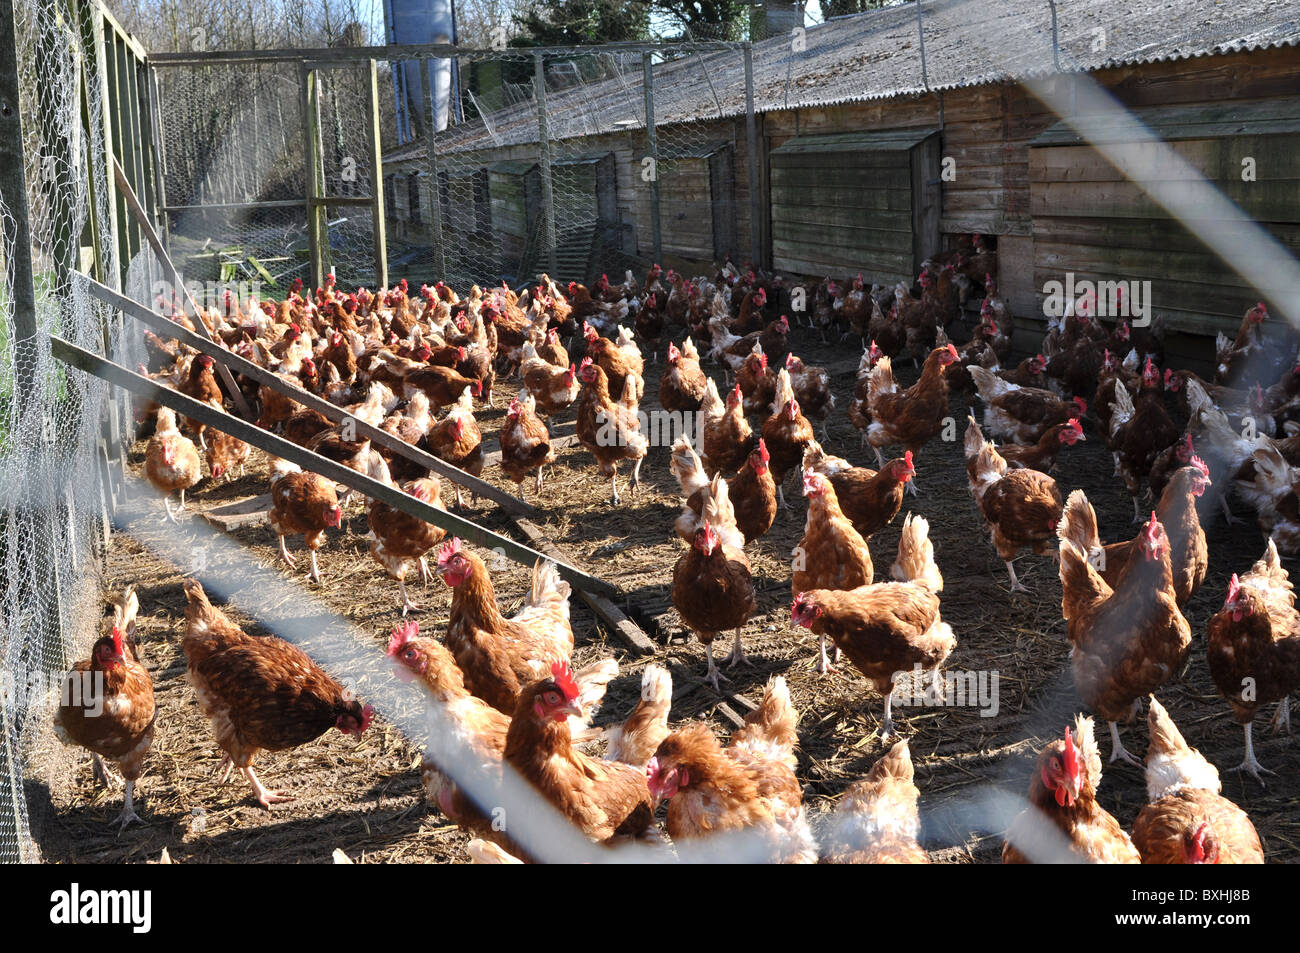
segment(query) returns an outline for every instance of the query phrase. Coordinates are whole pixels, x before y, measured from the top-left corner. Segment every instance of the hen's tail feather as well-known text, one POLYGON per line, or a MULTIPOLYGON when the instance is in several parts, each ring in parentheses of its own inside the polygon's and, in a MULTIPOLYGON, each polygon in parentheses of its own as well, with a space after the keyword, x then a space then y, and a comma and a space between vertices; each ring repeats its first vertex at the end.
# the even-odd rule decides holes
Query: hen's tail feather
POLYGON ((602 704, 609 684, 618 675, 619 667, 615 658, 605 658, 589 664, 573 673, 578 687, 576 703, 582 714, 570 716, 568 722, 573 741, 586 741, 601 737, 604 731, 591 728, 590 723, 602 704))
POLYGON ((487 865, 522 864, 523 862, 492 842, 477 838, 469 841, 466 847, 472 864, 487 865))
POLYGON ((1267 541, 1266 549, 1263 555, 1251 568, 1250 575, 1264 576, 1273 587, 1285 589, 1289 594, 1294 605, 1293 583, 1289 580, 1289 575, 1286 569, 1281 565, 1279 555, 1275 541, 1270 537, 1267 541))
POLYGON ((871 782, 879 782, 887 778, 893 778, 901 781, 910 782, 914 781, 914 769, 910 754, 910 748, 908 743, 905 739, 898 742, 872 766, 865 780, 871 782))
POLYGON ((569 583, 560 577, 556 563, 547 559, 539 559, 533 568, 531 589, 526 605, 532 608, 540 608, 546 606, 562 606, 567 617, 568 611, 568 603, 572 591, 569 583))
POLYGON ((996 398, 1001 395, 1017 388, 992 371, 977 365, 973 365, 968 369, 980 398, 987 407, 996 398))
POLYGON ((1122 380, 1116 379, 1114 389, 1114 399, 1110 405, 1111 413, 1109 438, 1114 439, 1121 429, 1132 417, 1135 412, 1135 407, 1127 388, 1122 380))
POLYGON ((896 581, 915 582, 935 593, 941 592, 943 588, 943 578, 934 560, 934 547, 928 536, 929 524, 925 518, 909 512, 902 527, 896 560, 891 567, 891 575, 896 581))
POLYGON ((886 355, 879 359, 868 375, 868 400, 878 394, 893 392, 898 389, 892 371, 892 362, 890 357, 886 355))
POLYGON ((968 426, 964 436, 964 447, 965 457, 968 461, 976 457, 985 446, 987 441, 984 436, 980 425, 972 413, 968 413, 968 426))
POLYGON ((114 624, 120 631, 124 637, 129 636, 135 626, 135 622, 139 607, 139 602, 134 582, 126 587, 114 603, 114 624))
POLYGON ((689 498, 709 482, 702 462, 692 446, 688 437, 683 433, 673 444, 669 467, 672 474, 679 482, 683 496, 689 498))
POLYGON ((758 707, 746 716, 745 725, 732 736, 731 745, 748 748, 773 759, 785 761, 793 771, 795 764, 794 749, 798 741, 796 728, 799 715, 792 703, 786 681, 783 676, 774 676, 766 685, 763 696, 758 707))
POLYGON ((655 664, 649 664, 643 673, 640 699, 630 715, 622 724, 605 729, 608 745, 605 758, 644 769, 668 733, 668 718, 672 697, 672 678, 667 670, 655 664))
POLYGON ((1075 489, 1068 497, 1057 528, 1058 539, 1067 540, 1080 550, 1085 556, 1101 546, 1095 511, 1082 489, 1075 489))
POLYGON ((721 473, 715 475, 705 495, 700 515, 701 521, 708 522, 719 534, 724 545, 736 548, 744 548, 744 538, 737 528, 734 508, 729 498, 729 488, 721 473))
POLYGON ((1222 789, 1217 769, 1196 750, 1190 747, 1165 709, 1154 696, 1149 695, 1148 726, 1150 741, 1147 751, 1145 775, 1149 798, 1153 801, 1179 788, 1203 789, 1218 793, 1222 789))

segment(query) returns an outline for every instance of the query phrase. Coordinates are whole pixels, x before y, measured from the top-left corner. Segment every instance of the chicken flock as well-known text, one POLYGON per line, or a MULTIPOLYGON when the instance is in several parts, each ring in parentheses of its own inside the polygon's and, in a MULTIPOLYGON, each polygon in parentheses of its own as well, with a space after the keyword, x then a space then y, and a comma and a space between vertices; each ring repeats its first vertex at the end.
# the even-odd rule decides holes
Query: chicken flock
MULTIPOLYGON (((1230 493, 1256 511, 1264 555, 1233 578, 1206 632, 1210 675, 1244 733, 1243 771, 1262 777, 1250 734, 1257 709, 1277 702, 1276 727, 1289 729, 1288 693, 1300 682, 1300 617, 1280 554, 1300 551, 1300 363, 1264 338, 1265 305, 1251 306, 1235 339, 1219 336, 1213 381, 1166 365, 1160 326, 1104 325, 1095 294, 1070 302, 1029 358, 1012 363, 1012 317, 996 286, 997 252, 977 235, 927 262, 915 285, 865 286, 862 277, 802 284, 726 263, 711 277, 689 279, 655 264, 641 281, 556 284, 548 275, 524 289, 471 287, 464 298, 445 284, 343 293, 332 282, 305 296, 299 282, 284 301, 242 302, 231 295, 199 316, 223 346, 473 476, 486 461, 475 407, 493 406, 497 380, 519 379, 499 432, 501 473, 544 507, 556 422, 568 414, 614 506, 636 492, 650 448, 645 411, 658 409, 699 423, 672 442, 667 469, 681 486, 681 514, 662 530, 683 543, 671 577, 671 605, 704 648, 704 676, 716 690, 746 658, 741 631, 758 607, 751 550, 801 491, 807 502, 803 535, 790 557, 790 625, 818 635, 817 670, 849 661, 880 695, 883 755, 814 834, 796 772, 799 716, 783 677, 770 678, 755 709, 725 743, 702 721, 669 726, 673 676, 657 663, 645 667, 640 698, 622 723, 592 725, 618 663, 608 657, 574 668, 569 586, 549 561, 538 561, 522 609, 506 618, 483 556, 437 527, 280 459, 269 459, 270 523, 284 564, 296 565, 286 541, 302 536, 314 581, 322 579, 318 556, 352 502, 365 507, 370 555, 396 584, 400 610, 386 650, 397 676, 419 687, 439 730, 430 738, 420 772, 428 803, 473 837, 469 856, 484 863, 536 859, 449 764, 468 755, 491 784, 507 763, 591 842, 643 841, 683 853, 715 834, 742 833, 745 858, 781 862, 926 863, 911 754, 890 709, 902 674, 939 672, 962 636, 942 616, 944 581, 922 512, 907 512, 889 573, 879 572, 867 542, 914 498, 921 505, 927 461, 962 443, 975 521, 983 524, 1015 590, 1027 592, 1013 565, 1023 551, 1057 561, 1073 679, 1082 708, 1108 723, 1112 760, 1134 763, 1119 730, 1147 705, 1147 803, 1129 834, 1098 802, 1102 765, 1092 717, 1081 715, 1039 753, 1022 814, 1007 827, 1004 862, 1262 863, 1262 845, 1244 811, 1222 796, 1218 770, 1188 744, 1156 697, 1184 668, 1194 634, 1182 611, 1206 578, 1209 555, 1198 502, 1211 499, 1231 521, 1230 493), (1105 442, 1134 505, 1135 534, 1103 531, 1083 489, 1068 485, 1070 447, 1088 438, 1105 442), (800 333, 863 343, 853 392, 834 395, 828 370, 808 365, 789 348, 792 335, 800 333), (446 631, 421 633, 406 581, 413 572, 452 590, 446 631), (874 452, 875 470, 827 453, 819 439, 838 405, 874 452), (982 300, 979 322, 965 345, 947 339, 968 300, 982 300), (980 402, 960 434, 948 408, 952 389, 980 402), (920 374, 909 388, 898 384, 892 363, 909 360, 920 374), (659 375, 658 408, 642 408, 648 373, 659 375), (731 634, 732 648, 719 665, 711 643, 731 634)), ((291 795, 265 787, 252 768, 255 753, 303 746, 332 728, 360 737, 376 714, 291 643, 244 633, 188 578, 183 646, 189 679, 229 773, 237 768, 265 808, 291 795)), ((57 709, 59 736, 92 751, 98 777, 115 761, 127 782, 122 824, 135 820, 134 795, 155 732, 154 690, 133 642, 138 600, 130 589, 115 600, 112 624, 68 679, 100 674, 109 702, 95 718, 76 700, 57 709)), ((439 509, 452 505, 436 475, 273 389, 235 375, 261 426, 439 509)), ((196 486, 228 480, 251 459, 246 443, 147 401, 136 402, 137 422, 151 429, 142 472, 164 496, 165 519, 179 520, 196 486)), ((147 331, 141 373, 216 408, 227 402, 210 357, 147 331)), ((173 306, 172 321, 195 327, 173 306)))

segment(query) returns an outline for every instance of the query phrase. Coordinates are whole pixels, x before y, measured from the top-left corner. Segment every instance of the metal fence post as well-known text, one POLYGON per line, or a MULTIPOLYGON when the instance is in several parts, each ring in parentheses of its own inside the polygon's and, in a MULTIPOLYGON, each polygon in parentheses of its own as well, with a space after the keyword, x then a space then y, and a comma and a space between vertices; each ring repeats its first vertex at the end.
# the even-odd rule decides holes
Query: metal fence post
POLYGON ((922 4, 921 0, 916 0, 918 35, 918 40, 921 64, 922 82, 924 88, 929 90, 927 62, 926 57, 922 4))
MULTIPOLYGON (((552 161, 547 113, 544 62, 544 54, 539 51, 534 54, 536 96, 538 112, 539 154, 540 177, 545 220, 543 232, 547 249, 548 273, 555 279, 557 270, 557 237, 552 174, 552 161)), ((522 282, 525 276, 517 276, 517 283, 522 282)))
POLYGON ((762 198, 760 194, 760 168, 759 139, 755 112, 752 44, 745 40, 743 46, 748 160, 748 175, 750 210, 751 262, 758 268, 763 260, 762 211, 762 198))
POLYGON ((434 271, 435 280, 447 281, 447 277, 443 223, 442 219, 441 188, 436 151, 436 125, 432 91, 430 58, 426 56, 420 59, 419 73, 422 90, 425 125, 424 131, 430 187, 430 214, 434 271))
POLYGON ((662 262, 662 230, 659 183, 659 156, 655 121, 652 52, 647 50, 642 52, 644 102, 645 106, 647 144, 648 154, 652 161, 652 175, 650 179, 651 219, 654 262, 662 262))

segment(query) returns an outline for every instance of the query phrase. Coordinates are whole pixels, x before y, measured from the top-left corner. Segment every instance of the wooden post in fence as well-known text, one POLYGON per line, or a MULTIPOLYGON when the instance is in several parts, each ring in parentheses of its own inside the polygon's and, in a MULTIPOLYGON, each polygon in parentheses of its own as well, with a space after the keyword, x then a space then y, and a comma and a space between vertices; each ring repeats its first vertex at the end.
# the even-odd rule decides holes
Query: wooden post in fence
POLYGON ((743 58, 745 85, 747 145, 747 162, 750 214, 751 260, 757 268, 763 264, 763 203, 760 191, 760 139, 758 131, 754 100, 753 52, 751 43, 747 40, 743 45, 743 58))
MULTIPOLYGON (((544 209, 544 232, 547 249, 548 275, 557 278, 557 233, 552 172, 552 160, 547 111, 546 84, 543 52, 537 51, 535 55, 535 90, 538 118, 539 158, 542 198, 544 209)), ((519 275, 516 279, 517 286, 526 283, 532 276, 519 275)))
MULTIPOLYGON (((50 452, 43 439, 54 421, 43 420, 33 429, 31 417, 38 397, 54 383, 41 377, 42 340, 38 335, 37 302, 32 260, 32 241, 27 185, 16 26, 13 0, 0 0, 0 205, 8 211, 0 224, 0 240, 8 265, 7 303, 12 316, 13 354, 13 419, 19 427, 11 436, 13 453, 19 460, 50 452)), ((17 554, 9 554, 17 566, 16 578, 34 580, 35 610, 27 618, 9 618, 11 644, 39 647, 39 660, 50 672, 66 666, 60 611, 57 538, 54 511, 48 506, 25 506, 19 503, 10 515, 24 524, 12 529, 15 536, 28 538, 29 545, 17 554)), ((8 752, 7 737, 0 737, 0 749, 8 752)))
POLYGON ((430 215, 434 272, 433 278, 442 281, 448 281, 446 267, 444 225, 442 218, 441 189, 436 150, 436 128, 432 90, 430 58, 421 57, 419 74, 422 90, 425 125, 424 132, 430 188, 430 215))
POLYGON ((328 209, 317 201, 324 195, 324 175, 320 133, 320 109, 319 96, 320 72, 303 61, 299 72, 302 91, 303 151, 306 214, 309 245, 309 265, 311 288, 322 286, 328 269, 326 248, 328 241, 328 209))
POLYGON ((651 160, 650 197, 653 250, 654 262, 662 262, 662 231, 659 180, 660 171, 655 119, 652 54, 649 50, 642 52, 643 80, 643 88, 648 156, 651 160))
POLYGON ((376 289, 388 287, 388 269, 386 251, 386 232, 381 135, 377 66, 376 60, 370 58, 368 65, 367 99, 370 118, 368 125, 368 134, 370 150, 370 174, 372 198, 372 223, 376 276, 376 289))

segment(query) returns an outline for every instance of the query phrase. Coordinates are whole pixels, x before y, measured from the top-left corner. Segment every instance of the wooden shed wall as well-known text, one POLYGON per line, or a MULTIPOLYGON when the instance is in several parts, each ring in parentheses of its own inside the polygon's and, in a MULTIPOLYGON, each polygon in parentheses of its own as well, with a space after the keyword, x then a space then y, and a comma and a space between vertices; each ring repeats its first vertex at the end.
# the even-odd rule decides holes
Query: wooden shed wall
MULTIPOLYGON (((1036 243, 1030 181, 1030 142, 1060 118, 1019 85, 1005 84, 861 103, 766 113, 762 120, 769 148, 779 145, 793 136, 939 125, 942 104, 942 156, 955 159, 956 180, 944 183, 940 231, 949 234, 980 232, 999 236, 1000 290, 1028 333, 1041 332, 1043 269, 1036 243)), ((1127 107, 1211 104, 1297 95, 1300 90, 1300 48, 1201 57, 1175 62, 1119 67, 1091 74, 1127 107)), ((1229 289, 1233 280, 1224 266, 1202 252, 1205 260, 1191 262, 1209 283, 1218 280, 1229 289)), ((1209 342, 1171 333, 1172 351, 1202 358, 1209 342)), ((1238 319, 1252 299, 1241 288, 1240 308, 1233 307, 1238 319)), ((1101 246, 1108 238, 1100 234, 1081 240, 1101 246)), ((1073 78, 1065 75, 1056 81, 1069 84, 1073 78)), ((1267 222, 1273 215, 1260 209, 1267 222)))

